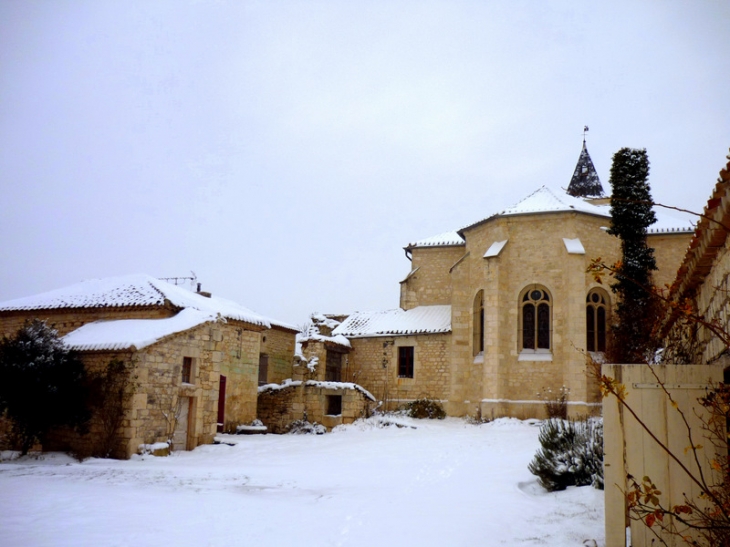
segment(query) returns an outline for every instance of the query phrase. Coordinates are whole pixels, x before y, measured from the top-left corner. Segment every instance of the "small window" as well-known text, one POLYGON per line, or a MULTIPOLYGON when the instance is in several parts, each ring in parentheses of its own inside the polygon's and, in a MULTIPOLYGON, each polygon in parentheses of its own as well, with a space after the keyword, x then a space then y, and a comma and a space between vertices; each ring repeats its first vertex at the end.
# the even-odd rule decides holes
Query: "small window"
POLYGON ((325 381, 341 382, 342 373, 342 353, 328 350, 326 352, 326 360, 325 381))
POLYGON ((480 290, 475 297, 473 309, 473 354, 476 355, 484 351, 484 311, 483 290, 480 290))
POLYGON ((414 378, 414 346, 402 346, 397 349, 399 350, 398 357, 398 376, 402 378, 414 378))
POLYGON ((268 354, 260 354, 259 361, 258 386, 266 385, 268 382, 268 354))
POLYGON ((327 395, 326 398, 327 415, 338 416, 342 414, 342 395, 327 395))
POLYGON ((192 357, 183 357, 182 373, 181 377, 182 383, 186 383, 190 384, 192 375, 192 357))

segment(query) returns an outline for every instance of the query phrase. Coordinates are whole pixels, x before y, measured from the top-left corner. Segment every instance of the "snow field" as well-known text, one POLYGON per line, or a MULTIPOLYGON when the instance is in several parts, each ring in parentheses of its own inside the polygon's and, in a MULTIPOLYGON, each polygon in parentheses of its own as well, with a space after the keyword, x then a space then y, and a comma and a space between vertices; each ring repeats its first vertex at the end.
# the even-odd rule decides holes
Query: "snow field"
POLYGON ((549 494, 543 491, 526 468, 538 446, 538 425, 505 418, 479 427, 455 418, 438 421, 397 418, 400 423, 417 427, 381 427, 376 419, 347 426, 327 435, 289 435, 219 436, 227 444, 205 446, 165 458, 146 456, 124 461, 93 459, 80 463, 60 453, 0 464, 0 546, 149 546, 163 544, 179 546, 336 546, 413 545, 429 546, 518 545, 580 546, 592 539, 603 545, 603 492, 585 487, 549 494))

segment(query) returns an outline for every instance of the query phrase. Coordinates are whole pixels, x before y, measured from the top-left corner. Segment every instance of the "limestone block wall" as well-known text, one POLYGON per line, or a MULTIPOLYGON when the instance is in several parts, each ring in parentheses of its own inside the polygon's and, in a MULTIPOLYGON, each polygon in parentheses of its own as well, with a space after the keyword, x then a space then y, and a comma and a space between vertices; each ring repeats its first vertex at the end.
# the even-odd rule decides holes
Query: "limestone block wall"
MULTIPOLYGON (((230 323, 217 326, 212 333, 211 351, 213 362, 219 364, 220 374, 226 376, 226 382, 224 431, 234 431, 237 425, 249 423, 256 419, 258 387, 258 371, 261 337, 261 333, 230 323)), ((216 393, 216 417, 217 415, 217 391, 216 393)))
POLYGON ((296 333, 278 328, 273 328, 262 332, 261 353, 268 355, 268 372, 267 383, 279 383, 288 378, 292 378, 292 369, 294 357, 296 333))
POLYGON ((10 311, 0 311, 0 337, 14 335, 27 321, 35 319, 46 321, 48 325, 57 330, 59 336, 63 336, 85 324, 100 320, 143 319, 154 319, 171 317, 179 311, 169 307, 140 307, 114 308, 108 307, 106 308, 95 308, 46 310, 10 311))
POLYGON ((291 377, 295 380, 301 380, 326 381, 326 370, 327 354, 328 350, 339 355, 341 366, 341 381, 359 383, 351 363, 350 356, 350 349, 331 342, 327 342, 322 340, 311 339, 303 344, 302 350, 304 355, 307 359, 309 363, 297 362, 293 368, 291 377))
MULTIPOLYGON (((716 321, 726 329, 730 323, 730 253, 728 249, 728 241, 726 240, 722 249, 716 257, 712 268, 703 282, 699 287, 695 298, 697 309, 708 321, 716 321)), ((707 329, 700 328, 699 335, 699 349, 701 353, 701 358, 703 363, 713 362, 727 349, 722 340, 707 329)))
POLYGON ((693 234, 691 233, 669 233, 661 234, 649 235, 647 239, 648 246, 653 247, 658 269, 653 276, 655 286, 661 288, 672 284, 676 277, 678 269, 682 262, 693 234))
POLYGON ((451 282, 449 270, 464 253, 464 245, 460 246, 438 247, 426 247, 413 249, 411 266, 412 270, 418 268, 418 270, 401 283, 401 292, 400 307, 407 310, 421 305, 445 305, 450 303, 451 297, 451 282))
POLYGON ((451 370, 449 357, 450 341, 450 334, 428 334, 412 336, 359 338, 350 339, 353 349, 350 355, 350 367, 357 382, 370 392, 390 410, 397 408, 410 401, 420 398, 429 398, 445 402, 448 398, 450 387, 451 370), (398 351, 399 346, 414 346, 414 378, 398 378, 398 351))
POLYGON ((585 297, 596 284, 586 270, 591 257, 610 260, 617 256, 618 242, 599 228, 606 224, 606 219, 570 213, 551 215, 527 215, 498 218, 466 232, 468 257, 453 270, 454 298, 452 302, 452 360, 454 371, 448 411, 452 414, 472 414, 477 403, 483 415, 514 415, 522 417, 539 414, 543 405, 537 394, 547 387, 556 392, 563 385, 568 386, 577 413, 584 413, 598 396, 586 372, 586 360, 579 348, 585 348, 585 297), (546 288, 551 297, 551 355, 534 356, 522 351, 521 342, 519 297, 530 286, 546 288), (480 289, 485 292, 484 355, 476 355, 474 348, 474 300, 480 289), (580 239, 586 251, 583 255, 568 253, 562 238, 580 239), (509 240, 498 257, 483 258, 485 252, 494 241, 509 240), (481 381, 476 381, 472 372, 476 368, 482 371, 481 381))
POLYGON ((344 384, 330 383, 323 385, 308 385, 305 382, 280 389, 263 391, 259 394, 258 411, 258 419, 262 421, 272 433, 285 433, 292 421, 303 420, 319 423, 330 429, 338 425, 351 423, 362 417, 366 417, 370 414, 373 403, 362 391, 344 384), (327 415, 327 398, 331 397, 341 397, 341 413, 337 415, 327 415))
MULTIPOLYGON (((207 323, 187 331, 170 336, 153 345, 133 353, 85 352, 81 356, 89 370, 108 364, 111 359, 118 358, 133 362, 133 390, 118 437, 119 441, 113 456, 127 458, 138 451, 139 445, 168 441, 175 429, 175 418, 185 406, 188 412, 187 435, 182 434, 182 448, 192 449, 199 445, 212 442, 217 429, 219 389, 221 372, 227 377, 225 424, 230 430, 240 423, 249 423, 256 418, 258 359, 260 344, 260 334, 235 321, 207 323), (183 360, 186 356, 192 359, 190 383, 182 383, 183 360)), ((92 442, 100 427, 92 419, 90 435, 81 439, 70 432, 64 432, 54 439, 55 446, 69 446, 83 452, 92 442)))

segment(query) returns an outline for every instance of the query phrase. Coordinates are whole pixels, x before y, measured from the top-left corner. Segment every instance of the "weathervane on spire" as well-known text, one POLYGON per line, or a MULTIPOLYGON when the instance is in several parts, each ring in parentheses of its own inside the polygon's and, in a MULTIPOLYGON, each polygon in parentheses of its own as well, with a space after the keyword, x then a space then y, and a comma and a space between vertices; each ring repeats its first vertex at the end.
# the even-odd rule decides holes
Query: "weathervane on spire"
POLYGON ((584 125, 583 136, 583 143, 584 147, 586 143, 586 134, 589 130, 589 127, 586 125, 584 125))

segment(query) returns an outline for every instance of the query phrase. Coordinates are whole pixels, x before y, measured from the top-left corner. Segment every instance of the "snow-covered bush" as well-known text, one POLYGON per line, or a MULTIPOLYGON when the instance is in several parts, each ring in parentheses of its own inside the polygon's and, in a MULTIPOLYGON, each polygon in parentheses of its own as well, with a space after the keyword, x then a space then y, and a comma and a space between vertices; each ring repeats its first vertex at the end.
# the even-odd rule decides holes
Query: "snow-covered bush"
POLYGON ((407 416, 414 418, 443 419, 447 416, 440 402, 425 398, 412 401, 405 406, 407 416))
POLYGON ((597 488, 603 489, 603 425, 601 419, 589 419, 582 421, 575 421, 552 418, 545 421, 541 427, 539 437, 541 447, 528 467, 531 473, 537 476, 539 484, 549 491, 563 490, 570 486, 579 486, 592 485, 597 488))
POLYGON ((316 422, 312 423, 306 420, 297 420, 290 423, 287 429, 287 434, 315 434, 320 435, 326 433, 326 428, 322 425, 316 422))

